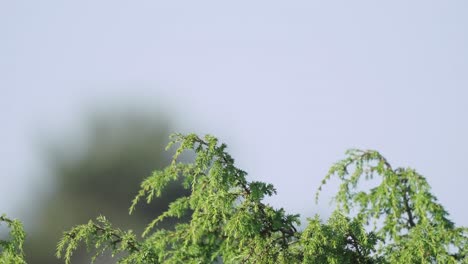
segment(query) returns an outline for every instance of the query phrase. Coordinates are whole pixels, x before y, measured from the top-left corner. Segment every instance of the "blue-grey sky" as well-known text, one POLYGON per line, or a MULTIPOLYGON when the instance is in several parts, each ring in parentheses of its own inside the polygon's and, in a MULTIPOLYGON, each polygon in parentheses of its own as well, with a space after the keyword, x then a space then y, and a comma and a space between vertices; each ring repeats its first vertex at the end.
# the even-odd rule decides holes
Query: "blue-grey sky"
POLYGON ((468 1, 109 1, 25 1, 0 1, 0 141, 0 211, 15 214, 19 205, 31 203, 31 194, 44 185, 43 174, 35 172, 41 168, 35 141, 40 133, 53 134, 64 130, 73 131, 88 106, 117 100, 128 104, 155 105, 178 116, 177 128, 185 132, 212 133, 227 142, 240 167, 248 171, 251 177, 273 183, 280 193, 270 202, 307 216, 319 211, 329 211, 327 199, 317 206, 312 201, 318 184, 331 164, 344 156, 347 148, 370 148, 379 150, 396 166, 411 166, 427 177, 435 193, 458 224, 468 225, 468 214, 466 209, 468 174, 465 166, 468 148, 468 1))

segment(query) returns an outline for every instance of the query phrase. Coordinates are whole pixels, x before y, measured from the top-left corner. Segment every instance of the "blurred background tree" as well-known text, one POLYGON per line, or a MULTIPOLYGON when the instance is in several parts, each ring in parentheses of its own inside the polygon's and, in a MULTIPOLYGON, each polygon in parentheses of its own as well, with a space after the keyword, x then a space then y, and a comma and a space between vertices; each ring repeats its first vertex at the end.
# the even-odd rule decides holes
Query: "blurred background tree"
MULTIPOLYGON (((100 215, 105 215, 118 226, 124 229, 128 228, 138 231, 157 215, 167 208, 168 203, 180 196, 189 194, 180 185, 172 184, 162 198, 150 205, 142 206, 130 217, 127 211, 131 201, 139 189, 140 182, 154 170, 166 167, 171 157, 163 151, 168 139, 170 124, 164 116, 148 112, 122 110, 124 111, 98 111, 88 116, 85 122, 85 134, 83 138, 67 137, 44 141, 43 152, 47 166, 51 173, 53 188, 39 207, 35 209, 32 218, 34 222, 29 232, 25 250, 28 263, 63 263, 54 257, 55 247, 64 230, 100 215)), ((74 255, 74 263, 87 263, 90 259, 83 250, 74 255)), ((101 259, 98 263, 113 263, 113 259, 101 259)), ((166 222, 164 226, 169 227, 175 223, 166 222)))

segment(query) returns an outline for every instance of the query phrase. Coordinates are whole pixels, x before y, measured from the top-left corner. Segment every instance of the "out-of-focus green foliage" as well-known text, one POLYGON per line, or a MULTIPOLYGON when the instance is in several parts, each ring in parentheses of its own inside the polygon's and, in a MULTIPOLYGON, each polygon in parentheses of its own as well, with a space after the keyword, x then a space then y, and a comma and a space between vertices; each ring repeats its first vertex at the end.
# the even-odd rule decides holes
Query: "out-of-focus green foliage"
POLYGON ((126 231, 116 228, 103 216, 65 232, 57 247, 56 255, 68 264, 72 262, 71 257, 80 244, 84 244, 95 252, 92 262, 104 252, 110 251, 119 263, 308 263, 361 264, 385 263, 468 263, 468 236, 466 227, 457 227, 448 218, 448 213, 431 193, 425 178, 413 170, 401 168, 393 169, 386 159, 375 151, 350 150, 346 158, 333 165, 320 186, 319 192, 331 177, 337 177, 341 181, 339 190, 335 198, 337 209, 325 223, 316 216, 310 219, 304 230, 298 230, 299 215, 287 214, 282 208, 276 209, 263 202, 263 198, 275 194, 276 190, 271 184, 246 180, 247 173, 234 166, 234 159, 227 153, 225 144, 219 144, 217 139, 209 135, 201 138, 194 134, 186 135, 176 134, 169 145, 178 144, 171 164, 163 170, 156 171, 141 183, 141 187, 130 208, 130 213, 134 212, 140 200, 145 199, 148 204, 162 195, 162 190, 172 182, 179 181, 185 189, 190 190, 190 194, 176 199, 170 204, 168 209, 150 222, 139 239, 132 231, 126 231), (159 226, 166 218, 180 218, 190 214, 191 221, 177 224, 174 229, 166 229, 159 226), (378 185, 367 190, 360 189, 360 181, 380 179, 378 185), (186 151, 196 152, 194 162, 180 162, 180 155, 186 151))
MULTIPOLYGON (((168 141, 170 123, 163 116, 141 110, 121 110, 113 109, 113 111, 96 111, 85 119, 82 125, 82 135, 78 131, 73 135, 56 137, 44 143, 42 155, 46 161, 48 172, 52 177, 49 194, 35 210, 36 214, 31 215, 33 222, 25 246, 26 257, 29 263, 63 263, 54 256, 56 245, 64 230, 102 214, 112 219, 114 224, 140 232, 146 223, 166 210, 169 203, 178 197, 189 194, 179 183, 173 183, 167 187, 159 202, 144 206, 132 218, 127 214, 131 200, 138 191, 139 183, 156 168, 162 168, 170 164, 171 156, 164 152, 164 147, 168 141)), ((78 250, 72 259, 76 262, 89 262, 84 250, 78 250)), ((99 263, 112 263, 112 261, 100 258, 99 263)), ((163 226, 170 227, 174 223, 168 220, 163 226)))

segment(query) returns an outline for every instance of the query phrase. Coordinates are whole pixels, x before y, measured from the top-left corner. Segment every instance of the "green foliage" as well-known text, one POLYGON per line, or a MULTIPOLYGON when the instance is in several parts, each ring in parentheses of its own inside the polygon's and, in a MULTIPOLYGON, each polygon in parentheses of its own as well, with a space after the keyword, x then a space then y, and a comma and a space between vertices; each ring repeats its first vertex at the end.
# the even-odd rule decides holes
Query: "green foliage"
POLYGON ((356 211, 358 217, 366 225, 372 222, 371 226, 377 236, 382 239, 378 249, 378 255, 383 256, 385 260, 391 263, 457 263, 461 262, 468 263, 467 253, 468 247, 468 229, 464 227, 455 227, 453 222, 448 219, 448 213, 430 191, 430 187, 425 178, 414 170, 409 168, 398 168, 394 169, 382 155, 375 151, 349 150, 347 158, 333 165, 323 181, 322 185, 333 176, 338 177, 341 181, 340 189, 335 198, 339 211, 349 214, 351 210, 356 211), (357 191, 360 180, 370 180, 380 176, 380 184, 367 191, 357 191))
POLYGON ((301 239, 304 245, 303 249, 304 263, 385 263, 383 259, 375 254, 375 246, 379 239, 374 232, 367 233, 362 224, 362 219, 358 218, 351 219, 336 210, 325 225, 322 223, 317 215, 314 219, 309 219, 309 224, 303 233, 301 239))
POLYGON ((138 250, 137 245, 138 243, 134 234, 130 231, 125 232, 114 228, 104 216, 97 217, 97 223, 90 221, 87 224, 74 227, 71 231, 67 232, 60 242, 57 247, 57 257, 61 257, 63 251, 66 264, 70 262, 74 251, 77 249, 79 242, 84 242, 89 249, 93 247, 98 249, 96 254, 91 258, 93 263, 96 257, 103 253, 108 249, 112 249, 113 255, 125 251, 132 252, 138 250))
MULTIPOLYGON (((129 203, 138 191, 140 183, 154 170, 166 167, 171 161, 170 153, 163 152, 167 143, 169 126, 165 116, 141 109, 112 108, 107 110, 97 109, 83 118, 78 139, 76 133, 47 139, 42 137, 41 158, 48 169, 50 181, 55 184, 43 195, 33 204, 28 205, 36 207, 29 216, 35 220, 28 233, 28 238, 25 244, 26 260, 30 263, 60 264, 64 262, 53 255, 56 243, 61 238, 63 229, 83 223, 101 214, 112 220, 113 225, 125 229, 133 229, 138 235, 152 219, 166 210, 169 203, 178 197, 190 194, 179 182, 174 182, 165 187, 164 193, 158 202, 142 206, 132 215, 128 215, 129 203)), ((83 246, 73 253, 73 263, 89 263, 89 255, 83 246)), ((174 219, 169 219, 158 226, 168 228, 174 225, 174 219)), ((108 263, 113 260, 107 255, 98 259, 99 262, 108 263)), ((188 216, 177 221, 182 222, 188 221, 188 216)))
POLYGON ((13 220, 9 218, 5 215, 0 215, 0 224, 6 224, 10 230, 9 234, 10 240, 0 240, 0 264, 15 263, 21 264, 22 263, 26 263, 24 260, 23 244, 26 236, 21 222, 17 220, 13 220))
POLYGON ((327 263, 468 263, 468 233, 466 227, 457 227, 448 218, 448 214, 432 193, 425 178, 412 169, 406 168, 393 169, 384 157, 375 151, 349 150, 345 159, 333 165, 320 186, 317 197, 323 186, 333 176, 340 180, 340 188, 334 199, 337 206, 336 210, 325 223, 317 216, 309 220, 304 230, 298 230, 299 216, 295 214, 287 214, 283 208, 277 209, 263 202, 264 197, 274 195, 277 190, 270 184, 246 180, 247 173, 236 167, 233 158, 227 153, 225 144, 219 144, 217 139, 209 135, 201 138, 194 134, 186 135, 176 134, 169 145, 178 145, 172 163, 166 169, 155 172, 141 183, 141 187, 130 208, 130 213, 135 211, 140 201, 144 200, 148 203, 161 196, 164 188, 174 181, 182 182, 183 187, 191 191, 189 196, 179 198, 172 202, 167 210, 150 222, 139 239, 130 231, 124 231, 115 228, 103 217, 84 225, 77 226, 65 233, 57 248, 57 256, 70 263, 73 253, 81 243, 97 250, 93 259, 108 250, 122 263, 327 263), (192 219, 187 223, 179 223, 172 229, 165 229, 158 226, 164 219, 188 216, 192 219), (196 152, 194 162, 180 162, 180 155, 186 151, 196 152), (363 190, 360 183, 366 180, 379 180, 378 186, 363 190))

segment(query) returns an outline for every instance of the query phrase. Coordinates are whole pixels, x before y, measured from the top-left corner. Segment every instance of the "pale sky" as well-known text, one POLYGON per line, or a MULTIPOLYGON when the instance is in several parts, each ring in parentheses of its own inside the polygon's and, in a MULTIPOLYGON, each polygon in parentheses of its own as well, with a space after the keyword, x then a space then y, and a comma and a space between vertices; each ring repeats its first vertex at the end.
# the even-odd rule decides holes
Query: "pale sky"
POLYGON ((48 1, 16 1, 0 1, 0 141, 0 213, 19 214, 20 206, 30 203, 35 192, 48 182, 37 172, 41 166, 36 141, 41 135, 60 134, 62 130, 73 131, 90 105, 119 101, 129 105, 156 105, 164 111, 173 112, 178 119, 176 126, 181 132, 213 133, 227 143, 239 166, 248 172, 251 178, 274 183, 279 194, 269 201, 276 206, 284 207, 290 212, 310 216, 318 212, 330 212, 328 200, 322 200, 319 206, 314 204, 314 192, 330 165, 342 158, 347 148, 369 148, 379 150, 394 166, 413 167, 427 178, 439 200, 444 204, 457 224, 468 226, 467 195, 468 121, 468 1, 144 1, 48 1))

